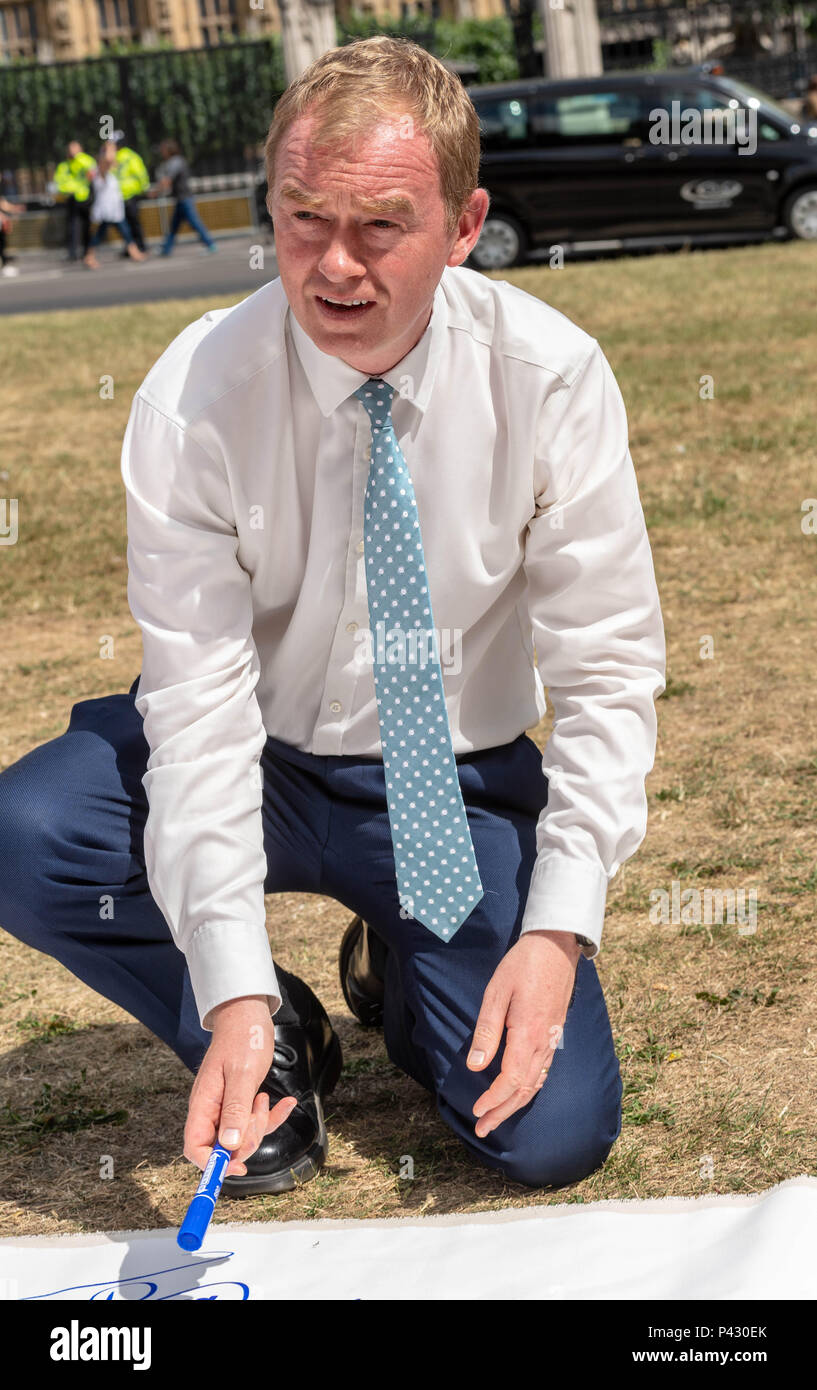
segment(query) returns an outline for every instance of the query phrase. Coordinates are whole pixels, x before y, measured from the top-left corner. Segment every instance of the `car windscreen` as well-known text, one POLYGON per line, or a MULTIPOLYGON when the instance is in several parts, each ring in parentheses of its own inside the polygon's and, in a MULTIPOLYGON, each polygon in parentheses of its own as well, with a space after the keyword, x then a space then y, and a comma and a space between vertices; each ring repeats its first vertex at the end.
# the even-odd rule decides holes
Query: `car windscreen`
POLYGON ((732 92, 747 104, 757 101, 761 102, 765 108, 782 120, 790 128, 794 123, 794 119, 791 113, 787 111, 765 92, 744 81, 719 76, 718 81, 719 85, 732 92))

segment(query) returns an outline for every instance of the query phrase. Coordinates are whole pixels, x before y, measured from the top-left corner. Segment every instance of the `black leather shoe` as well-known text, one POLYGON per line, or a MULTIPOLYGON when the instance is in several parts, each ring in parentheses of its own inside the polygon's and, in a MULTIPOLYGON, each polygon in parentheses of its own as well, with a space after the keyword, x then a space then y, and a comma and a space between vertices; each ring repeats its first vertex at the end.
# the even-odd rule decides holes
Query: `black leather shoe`
POLYGON ((339 956, 340 981, 344 998, 351 1012, 364 1027, 383 1027, 384 978, 388 948, 371 928, 357 915, 349 925, 342 939, 339 956))
POLYGON ((223 1183, 224 1195, 237 1196, 288 1191, 312 1179, 324 1164, 329 1150, 321 1101, 336 1087, 342 1067, 342 1054, 340 1042, 320 1001, 302 981, 298 981, 297 1002, 288 994, 298 1013, 298 1022, 275 1024, 275 1051, 272 1065, 259 1089, 269 1093, 271 1107, 286 1095, 298 1096, 298 1104, 284 1123, 264 1137, 258 1149, 245 1160, 247 1175, 227 1177, 223 1183))

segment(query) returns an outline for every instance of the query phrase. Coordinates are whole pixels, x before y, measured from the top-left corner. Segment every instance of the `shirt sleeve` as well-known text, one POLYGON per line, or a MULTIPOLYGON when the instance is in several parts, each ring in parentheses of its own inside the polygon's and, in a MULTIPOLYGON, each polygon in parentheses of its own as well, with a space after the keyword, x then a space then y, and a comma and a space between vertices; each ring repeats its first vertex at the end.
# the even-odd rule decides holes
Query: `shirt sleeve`
POLYGON ((267 738, 254 688, 261 672, 253 636, 250 579, 238 560, 238 544, 227 474, 185 430, 137 392, 132 405, 122 447, 121 470, 126 491, 129 607, 142 632, 143 664, 135 700, 150 752, 143 782, 149 807, 143 841, 149 888, 187 962, 202 1027, 209 1028, 208 1015, 217 1004, 245 995, 266 995, 273 1014, 282 1002, 265 925, 264 889, 267 867, 263 844, 261 755, 267 738))
POLYGON ((535 513, 527 528, 525 554, 529 608, 541 680, 548 689, 553 712, 553 729, 543 753, 543 769, 549 783, 547 801, 537 824, 537 852, 520 932, 537 929, 572 931, 590 940, 583 953, 592 959, 600 948, 608 882, 645 838, 647 818, 645 779, 654 762, 657 720, 654 700, 665 687, 665 639, 651 552, 628 441, 627 419, 621 393, 606 357, 596 341, 573 377, 548 394, 539 419, 535 468, 535 513))

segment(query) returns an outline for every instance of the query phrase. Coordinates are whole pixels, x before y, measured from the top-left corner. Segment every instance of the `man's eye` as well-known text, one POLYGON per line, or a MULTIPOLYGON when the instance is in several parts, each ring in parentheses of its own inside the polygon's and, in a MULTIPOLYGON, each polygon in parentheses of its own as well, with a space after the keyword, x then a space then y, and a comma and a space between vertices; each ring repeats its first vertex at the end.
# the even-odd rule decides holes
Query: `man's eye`
MULTIPOLYGON (((376 226, 379 229, 392 229, 396 227, 395 223, 386 219, 374 219, 370 225, 376 226)), ((311 212, 304 210, 299 210, 294 215, 295 220, 301 220, 306 219, 315 220, 317 215, 311 212)))

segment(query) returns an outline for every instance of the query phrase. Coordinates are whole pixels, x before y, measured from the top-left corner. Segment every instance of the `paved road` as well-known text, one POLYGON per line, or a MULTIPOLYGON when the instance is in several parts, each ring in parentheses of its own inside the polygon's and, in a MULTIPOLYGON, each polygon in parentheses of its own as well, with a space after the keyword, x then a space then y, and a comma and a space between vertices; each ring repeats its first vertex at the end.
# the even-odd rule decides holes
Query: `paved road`
POLYGON ((154 246, 147 261, 138 263, 120 259, 120 244, 106 245, 97 252, 101 268, 92 272, 81 264, 65 262, 62 252, 19 254, 13 264, 20 270, 17 278, 0 277, 0 314, 40 312, 210 295, 249 294, 278 274, 273 243, 262 230, 218 239, 218 253, 210 254, 197 244, 178 244, 170 257, 160 259, 154 246), (251 247, 263 247, 264 269, 250 269, 251 247))

